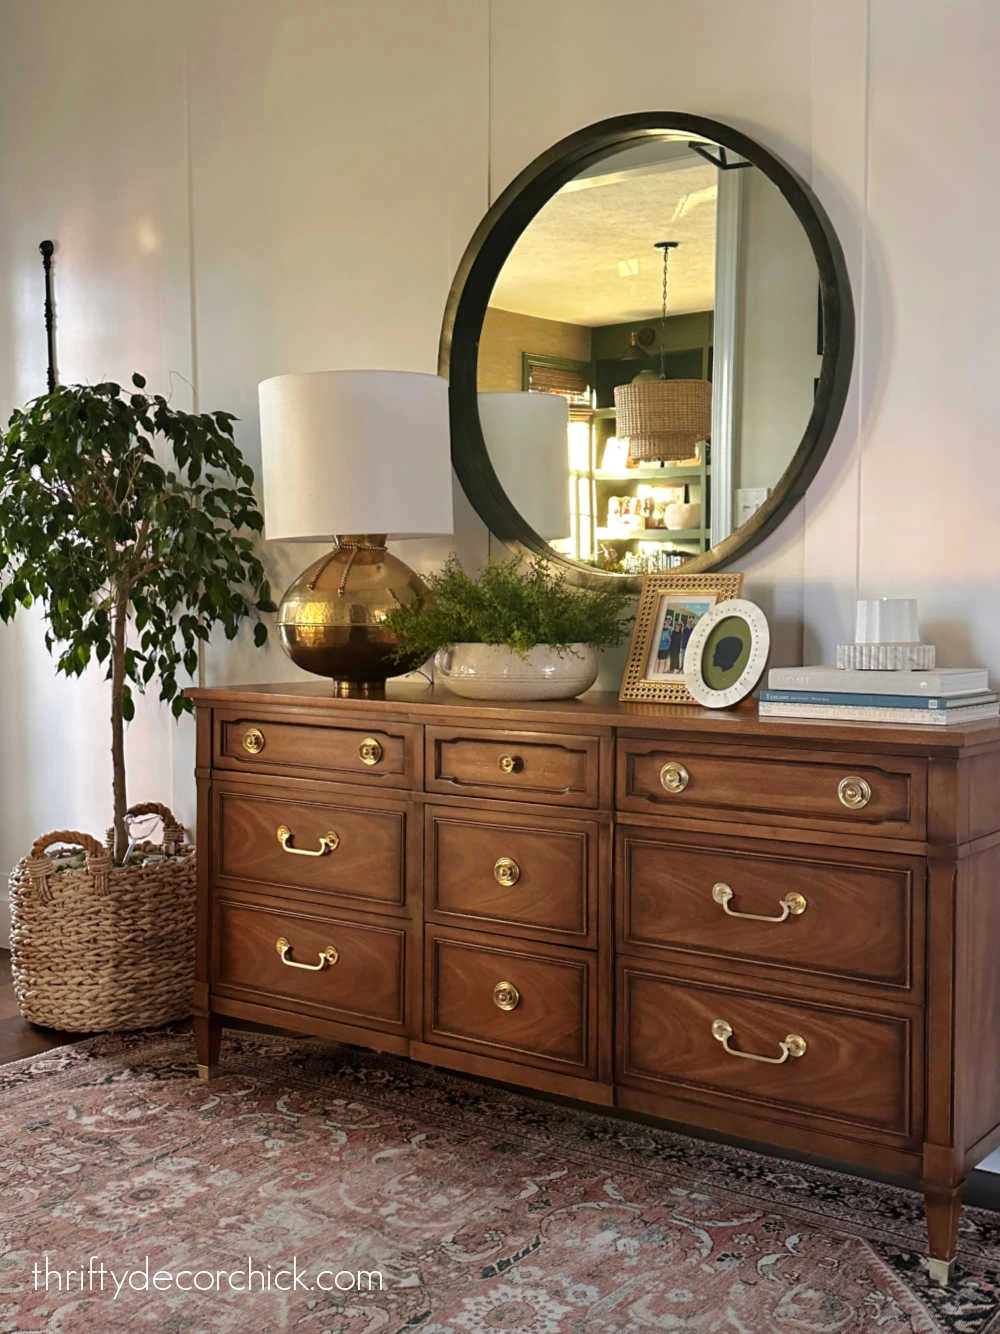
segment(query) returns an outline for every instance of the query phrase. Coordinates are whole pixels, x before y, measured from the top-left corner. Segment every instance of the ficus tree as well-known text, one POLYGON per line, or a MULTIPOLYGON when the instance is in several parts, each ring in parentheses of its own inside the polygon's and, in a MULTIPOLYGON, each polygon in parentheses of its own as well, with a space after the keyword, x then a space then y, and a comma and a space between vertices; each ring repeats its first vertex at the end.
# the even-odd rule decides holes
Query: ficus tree
POLYGON ((254 476, 234 440, 232 413, 189 413, 174 407, 160 394, 147 394, 145 377, 135 373, 130 390, 111 382, 57 387, 12 414, 0 447, 0 619, 6 621, 38 601, 47 621, 45 640, 60 672, 78 677, 93 660, 104 664, 110 688, 114 861, 121 865, 128 846, 124 728, 135 712, 134 692, 157 686, 176 717, 193 706, 177 680, 182 668, 191 675, 198 667, 198 646, 219 626, 232 639, 247 618, 254 622, 254 643, 263 645, 268 633, 258 614, 275 610, 256 542, 264 524, 253 491, 254 476))

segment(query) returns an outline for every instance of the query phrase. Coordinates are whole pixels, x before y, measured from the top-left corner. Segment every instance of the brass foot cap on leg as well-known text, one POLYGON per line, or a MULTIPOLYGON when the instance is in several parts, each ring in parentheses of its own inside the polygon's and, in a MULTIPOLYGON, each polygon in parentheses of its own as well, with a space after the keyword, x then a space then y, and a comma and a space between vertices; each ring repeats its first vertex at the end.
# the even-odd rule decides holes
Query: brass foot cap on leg
POLYGON ((930 1278, 942 1286, 947 1286, 950 1280, 951 1272, 954 1261, 930 1257, 928 1261, 928 1270, 930 1278))
POLYGON ((207 1081, 215 1077, 218 1072, 218 1065, 197 1064, 197 1076, 199 1080, 207 1081))

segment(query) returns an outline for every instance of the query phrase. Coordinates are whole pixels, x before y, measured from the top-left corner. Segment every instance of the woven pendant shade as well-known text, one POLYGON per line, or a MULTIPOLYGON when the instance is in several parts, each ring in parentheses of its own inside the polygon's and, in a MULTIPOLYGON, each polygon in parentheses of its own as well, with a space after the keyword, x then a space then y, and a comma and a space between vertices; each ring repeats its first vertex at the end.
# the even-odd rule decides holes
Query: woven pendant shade
POLYGON ((617 438, 628 440, 629 461, 674 461, 691 457, 696 444, 709 438, 711 424, 711 383, 706 380, 671 380, 641 377, 630 383, 614 388, 617 438))

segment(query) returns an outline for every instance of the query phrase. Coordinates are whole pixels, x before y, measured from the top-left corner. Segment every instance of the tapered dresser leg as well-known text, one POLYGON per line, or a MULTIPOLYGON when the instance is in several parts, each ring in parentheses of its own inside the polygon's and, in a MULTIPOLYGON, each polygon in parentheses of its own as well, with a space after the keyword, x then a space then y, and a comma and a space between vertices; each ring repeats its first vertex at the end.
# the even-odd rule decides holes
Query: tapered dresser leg
POLYGON ((948 1285, 957 1244, 957 1236, 964 1182, 952 1187, 926 1186, 924 1191, 929 1249, 928 1267, 931 1278, 943 1285, 948 1285))
POLYGON ((194 1031, 196 1043, 198 1064, 197 1068, 198 1078, 204 1081, 213 1078, 218 1071, 218 1067, 222 1033, 222 1025, 216 1016, 197 1016, 194 1020, 194 1031))

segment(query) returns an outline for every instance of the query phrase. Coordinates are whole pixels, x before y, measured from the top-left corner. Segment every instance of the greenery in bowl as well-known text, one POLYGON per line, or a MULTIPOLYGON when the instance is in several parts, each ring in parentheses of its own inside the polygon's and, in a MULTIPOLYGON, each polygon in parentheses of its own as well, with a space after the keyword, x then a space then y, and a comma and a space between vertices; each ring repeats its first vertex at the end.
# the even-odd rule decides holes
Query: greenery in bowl
POLYGON ((426 577, 427 595, 417 603, 392 610, 385 623, 402 641, 397 657, 426 661, 439 649, 454 643, 480 643, 505 646, 522 656, 539 644, 562 648, 575 643, 586 643, 598 648, 614 645, 623 640, 632 618, 630 595, 611 581, 597 588, 580 588, 567 583, 540 557, 525 565, 516 557, 504 562, 490 562, 475 578, 469 575, 453 554, 439 573, 426 577))

